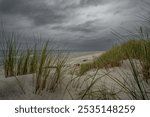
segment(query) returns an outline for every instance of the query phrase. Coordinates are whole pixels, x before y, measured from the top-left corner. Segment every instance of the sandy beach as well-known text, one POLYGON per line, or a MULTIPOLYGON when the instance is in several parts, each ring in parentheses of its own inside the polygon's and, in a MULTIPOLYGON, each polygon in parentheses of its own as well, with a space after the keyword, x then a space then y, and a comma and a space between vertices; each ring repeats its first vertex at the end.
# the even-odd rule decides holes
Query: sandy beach
MULTIPOLYGON (((77 70, 78 70, 80 66, 80 64, 92 61, 94 57, 95 58, 99 56, 105 52, 79 52, 81 53, 71 54, 65 66, 64 71, 65 71, 57 88, 54 92, 51 92, 43 91, 39 94, 35 94, 34 91, 34 74, 5 78, 4 73, 2 68, 1 66, 0 75, 0 99, 13 99, 30 100, 38 99, 42 100, 44 99, 57 100, 86 99, 103 99, 105 95, 107 99, 130 99, 128 95, 125 92, 123 88, 114 81, 117 79, 125 85, 127 84, 130 85, 132 79, 133 83, 134 81, 133 74, 128 60, 122 61, 121 66, 107 69, 101 69, 97 70, 93 69, 86 73, 85 75, 77 77, 77 75, 72 71, 77 70), (91 87, 93 88, 89 89, 94 92, 95 91, 96 92, 97 90, 101 91, 101 95, 96 93, 93 97, 84 96, 84 98, 82 98, 85 93, 85 90, 90 86, 92 81, 96 81, 91 87), (123 79, 128 79, 126 80, 123 79)), ((138 61, 134 60, 137 64, 137 68, 138 68, 140 73, 140 63, 138 66, 138 61)), ((144 83, 144 84, 149 92, 150 90, 148 84, 144 83)), ((142 78, 141 81, 142 83, 142 78)))

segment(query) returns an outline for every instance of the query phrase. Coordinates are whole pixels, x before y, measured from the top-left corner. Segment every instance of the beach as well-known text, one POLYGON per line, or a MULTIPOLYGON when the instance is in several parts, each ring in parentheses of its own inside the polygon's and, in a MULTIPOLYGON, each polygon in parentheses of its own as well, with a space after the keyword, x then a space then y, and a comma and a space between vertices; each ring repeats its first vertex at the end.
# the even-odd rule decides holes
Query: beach
MULTIPOLYGON (((134 79, 130 64, 128 60, 126 60, 122 61, 121 65, 122 66, 105 69, 101 69, 97 70, 96 69, 92 69, 85 74, 81 76, 77 76, 75 71, 79 69, 81 64, 85 63, 90 62, 97 57, 99 57, 105 51, 97 51, 93 52, 82 52, 70 54, 68 59, 64 67, 64 71, 62 76, 55 91, 48 91, 44 90, 41 92, 37 94, 34 91, 34 78, 35 74, 22 75, 20 76, 5 78, 3 69, 1 66, 0 75, 0 99, 5 100, 9 99, 16 100, 33 100, 37 99, 42 100, 66 100, 87 99, 120 99, 125 100, 130 99, 128 95, 124 92, 127 91, 120 85, 131 85, 132 87, 131 81, 134 82, 134 79), (123 84, 119 84, 115 81, 117 80, 123 84), (91 93, 95 92, 94 94, 91 93)), ((137 60, 133 60, 135 61, 140 73, 140 65, 137 60)), ((144 84, 148 91, 150 91, 148 84, 144 83, 144 84)), ((142 78, 141 81, 142 83, 142 78)))

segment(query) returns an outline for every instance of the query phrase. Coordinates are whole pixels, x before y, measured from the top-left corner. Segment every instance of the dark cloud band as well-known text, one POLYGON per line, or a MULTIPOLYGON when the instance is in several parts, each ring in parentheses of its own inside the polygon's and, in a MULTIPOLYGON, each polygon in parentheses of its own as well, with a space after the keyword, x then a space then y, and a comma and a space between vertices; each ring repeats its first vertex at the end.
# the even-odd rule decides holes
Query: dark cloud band
POLYGON ((108 44, 100 45, 103 48, 107 48, 113 44, 113 41, 109 41, 112 37, 110 30, 112 29, 119 30, 118 27, 122 27, 130 29, 133 29, 135 22, 139 21, 138 14, 146 15, 145 10, 149 11, 150 1, 148 0, 137 0, 128 0, 124 1, 118 0, 0 0, 0 17, 1 19, 5 18, 5 23, 9 30, 12 29, 18 31, 24 31, 28 34, 32 32, 38 32, 48 37, 50 35, 59 40, 61 43, 69 41, 69 46, 75 48, 83 48, 100 49, 99 45, 102 41, 104 43, 108 42, 108 44))

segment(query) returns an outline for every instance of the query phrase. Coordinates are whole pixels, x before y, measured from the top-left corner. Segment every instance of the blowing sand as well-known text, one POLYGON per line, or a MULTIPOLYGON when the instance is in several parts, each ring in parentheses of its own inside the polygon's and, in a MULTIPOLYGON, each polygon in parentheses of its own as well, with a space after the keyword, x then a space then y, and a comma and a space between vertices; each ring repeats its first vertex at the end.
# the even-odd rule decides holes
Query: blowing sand
MULTIPOLYGON (((120 67, 116 67, 112 68, 106 70, 106 69, 95 70, 95 69, 91 70, 84 75, 80 77, 78 77, 74 74, 71 72, 75 69, 79 69, 80 64, 92 61, 93 58, 100 56, 103 52, 86 52, 88 53, 82 52, 84 53, 78 53, 71 55, 71 56, 65 66, 66 71, 63 75, 62 80, 60 84, 57 89, 53 92, 48 92, 44 91, 40 94, 35 94, 34 91, 33 74, 32 74, 21 76, 6 78, 5 78, 3 73, 3 69, 1 67, 0 74, 0 99, 42 99, 40 100, 47 99, 45 100, 52 99, 58 100, 65 99, 82 99, 82 98, 85 93, 85 91, 90 84, 93 80, 93 79, 97 81, 96 82, 92 87, 92 91, 97 91, 97 90, 101 91, 101 96, 96 94, 91 97, 85 96, 83 99, 113 99, 112 93, 117 93, 118 95, 117 99, 130 99, 128 95, 126 95, 126 94, 122 87, 115 82, 114 79, 117 79, 125 85, 129 84, 130 86, 131 81, 134 82, 133 74, 130 66, 129 61, 123 61, 120 67)), ((144 84, 148 91, 150 91, 150 88, 148 84, 144 82, 144 84)), ((137 64, 137 70, 138 68, 140 73, 140 65, 138 65, 138 61, 136 59, 135 61, 137 64)), ((141 78, 141 82, 143 82, 142 80, 141 78)))

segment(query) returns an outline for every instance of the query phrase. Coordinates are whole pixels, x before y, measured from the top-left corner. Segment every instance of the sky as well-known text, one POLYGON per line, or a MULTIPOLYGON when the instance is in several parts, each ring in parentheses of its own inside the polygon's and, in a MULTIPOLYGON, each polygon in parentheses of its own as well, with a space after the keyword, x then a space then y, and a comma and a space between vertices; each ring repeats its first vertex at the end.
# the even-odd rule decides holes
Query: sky
POLYGON ((0 0, 0 19, 5 26, 6 30, 10 31, 14 31, 20 33, 22 33, 28 37, 32 40, 33 35, 40 35, 44 39, 55 40, 57 44, 61 47, 63 47, 75 50, 91 50, 89 51, 98 50, 105 50, 109 48, 114 45, 116 41, 112 30, 120 33, 121 34, 125 34, 125 29, 130 30, 134 30, 137 25, 142 25, 143 19, 139 16, 148 16, 147 12, 150 5, 150 0, 0 0))

